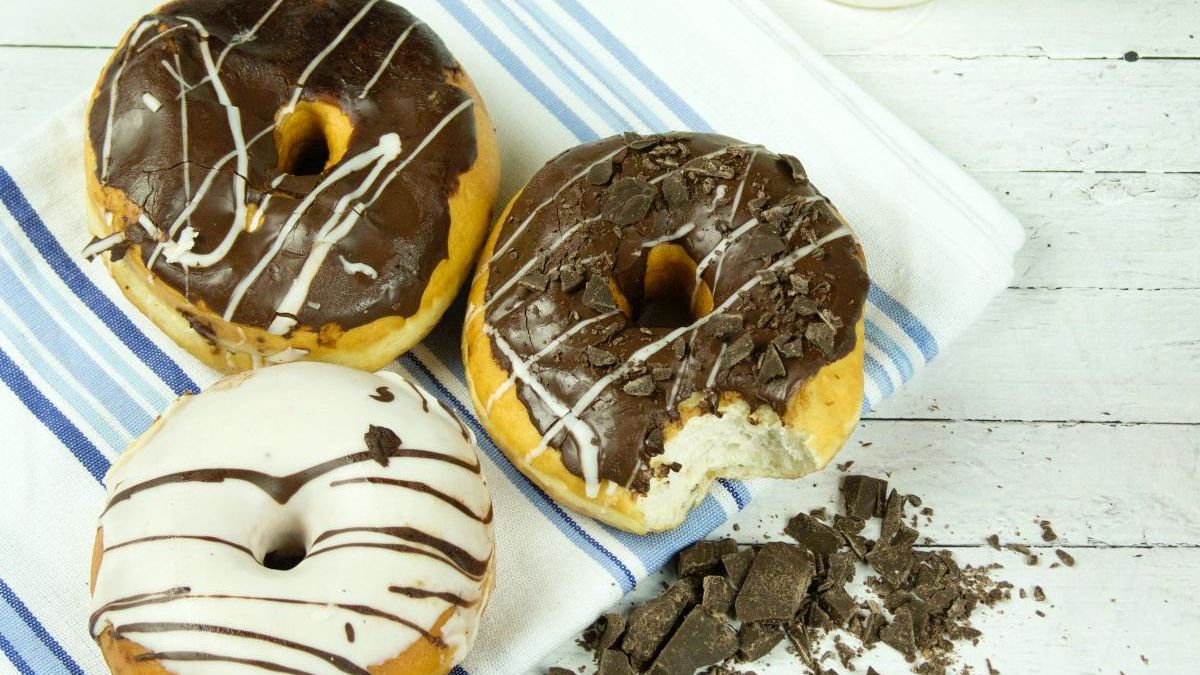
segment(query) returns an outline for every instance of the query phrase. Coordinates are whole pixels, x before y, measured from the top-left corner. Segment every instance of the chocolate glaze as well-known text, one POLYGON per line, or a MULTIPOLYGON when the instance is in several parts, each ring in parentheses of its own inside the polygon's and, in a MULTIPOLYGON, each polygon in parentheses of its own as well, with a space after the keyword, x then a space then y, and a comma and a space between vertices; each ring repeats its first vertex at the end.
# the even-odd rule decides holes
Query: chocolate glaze
MULTIPOLYGON (((191 252, 203 254, 217 249, 235 221, 236 189, 245 178, 245 204, 257 210, 271 194, 262 224, 252 232, 242 232, 226 256, 210 266, 183 267, 158 254, 151 267, 156 276, 197 304, 223 315, 237 284, 264 258, 291 214, 331 171, 378 146, 385 134, 398 133, 402 149, 387 166, 377 184, 410 155, 413 159, 369 206, 375 187, 348 203, 362 217, 326 256, 296 317, 301 325, 316 328, 329 323, 349 329, 388 315, 410 315, 419 308, 422 292, 436 265, 447 257, 448 199, 476 158, 475 120, 468 93, 445 81, 459 66, 433 31, 396 4, 366 0, 208 2, 181 0, 143 18, 102 78, 87 124, 97 165, 89 168, 104 186, 121 189, 159 230, 168 231, 208 175, 214 179, 189 220, 197 235, 191 252), (348 149, 339 163, 320 175, 285 175, 280 169, 272 127, 277 113, 288 104, 305 68, 317 63, 300 92, 299 101, 325 101, 339 106, 355 125, 348 149), (209 75, 201 45, 207 42, 213 63, 221 59, 220 82, 240 116, 242 134, 248 146, 248 176, 238 176, 234 159, 210 171, 236 148, 230 118, 209 75), (378 278, 346 268, 341 260, 369 266, 378 278), (185 118, 175 69, 188 85, 185 118), (411 153, 449 116, 449 121, 415 157, 411 153)), ((338 200, 358 189, 372 169, 370 165, 333 183, 303 212, 295 229, 228 318, 266 329, 313 247, 315 234, 334 212, 338 200)), ((126 243, 139 245, 141 259, 149 264, 160 247, 145 227, 132 222, 126 229, 126 243)), ((170 236, 177 240, 186 227, 183 222, 170 236)))
POLYGON ((764 403, 783 414, 789 397, 822 367, 852 352, 869 282, 857 242, 811 184, 798 160, 717 135, 675 133, 651 138, 628 134, 572 148, 547 163, 526 186, 501 228, 490 266, 483 310, 495 357, 511 374, 536 427, 559 449, 569 472, 586 476, 571 422, 578 419, 592 431, 591 443, 598 445, 598 476, 641 491, 649 484, 648 458, 661 452, 663 423, 678 414, 679 403, 700 391, 702 410, 714 411, 717 391, 736 392, 754 407, 764 403), (645 298, 644 280, 649 252, 660 243, 678 244, 697 264, 719 311, 694 321, 687 300, 645 298), (678 324, 662 325, 663 302, 686 315, 678 324), (628 299, 632 316, 616 310, 609 283, 628 299), (561 404, 558 411, 527 380, 532 378, 561 404), (531 356, 550 348, 530 365, 531 356), (644 360, 632 360, 640 349, 644 360))

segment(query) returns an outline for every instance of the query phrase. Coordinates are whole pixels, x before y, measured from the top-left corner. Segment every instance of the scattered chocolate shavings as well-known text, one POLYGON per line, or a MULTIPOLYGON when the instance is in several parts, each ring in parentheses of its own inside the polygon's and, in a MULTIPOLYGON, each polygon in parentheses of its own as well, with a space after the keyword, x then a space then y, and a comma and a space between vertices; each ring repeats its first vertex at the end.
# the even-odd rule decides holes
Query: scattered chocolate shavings
POLYGON ((563 291, 569 293, 576 291, 584 284, 585 278, 582 268, 577 265, 569 265, 561 268, 559 272, 559 280, 563 291))
POLYGON ((800 162, 795 156, 788 154, 780 154, 779 158, 790 170, 793 180, 798 183, 805 183, 808 179, 805 170, 800 162))
POLYGON ((839 472, 845 472, 854 464, 854 460, 848 460, 848 461, 836 464, 836 467, 839 472))
POLYGON ((548 279, 546 275, 535 271, 526 274, 519 279, 518 284, 530 290, 537 291, 544 291, 548 283, 548 279))
POLYGON ((811 509, 808 513, 808 515, 820 521, 829 521, 829 515, 827 509, 824 507, 820 507, 816 509, 811 509))
POLYGON ((621 643, 621 651, 629 655, 632 662, 636 665, 650 661, 680 617, 696 603, 696 593, 691 581, 681 580, 671 586, 661 595, 631 610, 628 618, 626 632, 621 643))
POLYGON ((721 562, 727 577, 733 586, 738 587, 742 585, 749 570, 757 554, 757 550, 753 548, 746 548, 734 553, 721 556, 721 562))
POLYGON ((1033 554, 1029 546, 1023 544, 1013 543, 1007 543, 1003 545, 1003 548, 1028 556, 1033 554))
POLYGON ((1062 563, 1068 567, 1074 567, 1075 563, 1075 559, 1069 553, 1062 549, 1056 549, 1055 553, 1062 563))
POLYGON ((816 556, 828 556, 840 549, 842 542, 837 533, 830 527, 821 523, 812 516, 801 513, 790 519, 784 530, 785 534, 796 540, 801 547, 816 556))
POLYGON ((703 578, 702 585, 702 605, 713 613, 723 615, 728 613, 732 605, 736 593, 725 577, 716 575, 710 575, 703 578))
POLYGON ((901 607, 893 615, 892 621, 881 629, 880 638, 883 642, 905 655, 906 659, 913 660, 916 656, 916 647, 913 620, 910 610, 906 607, 901 607))
POLYGON ((635 396, 643 397, 651 395, 655 389, 654 379, 648 374, 636 378, 623 385, 622 390, 626 393, 635 396))
POLYGON ((887 481, 871 477, 859 475, 846 476, 842 481, 841 487, 845 512, 851 517, 864 521, 873 517, 883 515, 887 490, 887 481))
POLYGON ((1046 599, 1046 595, 1044 591, 1041 586, 1035 585, 1033 591, 1033 595, 1035 600, 1039 602, 1044 602, 1046 599))
POLYGON ((739 333, 743 330, 743 317, 739 314, 720 313, 711 315, 708 319, 707 322, 714 335, 718 337, 725 337, 739 333))
POLYGON ((369 457, 384 467, 388 466, 390 456, 401 448, 402 442, 395 432, 385 426, 369 425, 368 431, 363 435, 369 457))
POLYGON ((601 210, 601 216, 606 220, 618 225, 630 225, 641 221, 647 216, 658 192, 657 185, 650 183, 643 178, 631 177, 624 177, 616 180, 608 190, 606 199, 601 210))
POLYGON ((747 622, 742 624, 738 634, 739 645, 738 658, 742 661, 756 661, 771 652, 784 638, 782 629, 777 625, 766 623, 747 622))
POLYGON ((662 182, 662 191, 665 198, 670 209, 675 210, 682 208, 687 203, 690 198, 689 190, 682 174, 678 172, 674 172, 667 176, 662 182))
POLYGON ((701 607, 697 607, 686 616, 683 622, 671 637, 647 672, 651 675, 673 675, 693 672, 699 668, 717 663, 731 657, 737 652, 739 645, 737 634, 724 619, 701 607))
POLYGON ((787 370, 776 348, 772 345, 768 345, 762 356, 759 366, 759 382, 764 384, 787 374, 787 370))
POLYGON ((834 330, 825 323, 814 323, 808 324, 805 331, 805 338, 819 350, 828 358, 832 356, 834 351, 834 330))
POLYGON ((688 162, 682 167, 684 171, 703 176, 722 179, 731 179, 735 177, 736 173, 734 168, 710 157, 700 157, 688 162))
POLYGON ((794 338, 782 343, 777 346, 779 353, 786 358, 800 358, 803 354, 803 341, 801 337, 795 336, 794 338))
POLYGON ((699 576, 709 575, 718 571, 724 556, 738 553, 737 543, 727 538, 719 540, 701 540, 678 553, 677 572, 680 577, 699 576))
POLYGON ((997 551, 1001 550, 1001 548, 998 535, 992 534, 985 539, 990 547, 997 551))
POLYGON ((606 185, 612 178, 614 171, 614 165, 611 157, 593 165, 589 170, 586 177, 588 182, 593 185, 599 186, 606 185))
POLYGON ((655 134, 642 136, 632 132, 627 132, 623 134, 623 140, 627 146, 632 150, 639 151, 651 148, 663 142, 665 137, 660 134, 655 134))
MULTIPOLYGON (((635 675, 636 671, 633 669, 628 656, 620 651, 610 649, 602 652, 599 663, 598 675, 635 675)), ((577 675, 574 672, 570 675, 577 675)))
POLYGON ((747 358, 752 354, 755 345, 753 339, 750 335, 745 334, 730 344, 725 353, 722 366, 728 368, 734 366, 747 358))
POLYGON ((1052 528, 1050 521, 1046 520, 1040 520, 1038 523, 1042 530, 1042 540, 1046 542, 1052 542, 1057 540, 1058 536, 1052 528))
POLYGON ((591 346, 587 346, 585 350, 586 357, 588 361, 593 367, 602 368, 608 367, 617 363, 618 359, 616 355, 608 351, 591 346))
POLYGON ((742 255, 750 259, 769 259, 787 249, 787 245, 781 237, 776 235, 765 235, 752 238, 742 249, 742 255))
POLYGON ((672 378, 674 371, 671 365, 665 364, 656 364, 651 367, 651 376, 656 381, 665 381, 672 378))
POLYGON ((623 634, 625 629, 625 616, 619 613, 606 613, 598 621, 603 623, 603 627, 597 638, 596 644, 594 648, 597 652, 602 652, 609 649, 614 646, 623 634))
POLYGON ((552 666, 547 669, 547 675, 577 675, 575 671, 565 668, 556 666, 552 666))
POLYGON ((607 279, 599 276, 592 276, 587 281, 581 300, 583 304, 596 311, 603 312, 616 308, 615 300, 607 279))
POLYGON ((740 621, 789 620, 798 612, 803 602, 808 583, 815 571, 813 558, 808 552, 787 544, 773 542, 762 545, 735 600, 736 616, 740 621))

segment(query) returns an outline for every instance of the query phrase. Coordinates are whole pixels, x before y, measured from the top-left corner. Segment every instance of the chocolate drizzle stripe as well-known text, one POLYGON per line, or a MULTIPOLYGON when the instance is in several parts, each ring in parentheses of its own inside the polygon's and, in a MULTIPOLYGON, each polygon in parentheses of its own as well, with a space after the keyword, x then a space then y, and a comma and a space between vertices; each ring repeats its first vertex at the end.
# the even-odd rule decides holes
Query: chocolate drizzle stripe
POLYGON ((103 549, 104 554, 127 546, 167 540, 195 540, 219 544, 233 548, 253 557, 251 550, 243 545, 217 537, 202 535, 154 535, 135 539, 108 546, 103 549))
POLYGON ((407 384, 414 394, 421 402, 423 412, 429 412, 430 409, 426 397, 413 383, 406 379, 404 379, 405 384, 407 384))
MULTIPOLYGON (((469 443, 473 442, 471 438, 470 432, 466 426, 454 411, 444 402, 440 399, 434 399, 444 411, 458 426, 462 438, 469 443)), ((477 464, 474 472, 479 473, 479 468, 477 464)))
POLYGON ((311 551, 306 555, 306 559, 330 552, 343 549, 362 548, 387 550, 399 553, 421 555, 445 564, 468 578, 478 581, 483 578, 483 573, 475 574, 457 564, 452 560, 436 552, 414 546, 402 544, 391 544, 367 542, 349 542, 351 543, 338 544, 311 551))
POLYGON ((386 403, 394 400, 394 396, 387 386, 381 386, 376 389, 374 394, 369 395, 369 397, 377 401, 386 403))
MULTIPOLYGON (((174 632, 194 632, 211 633, 266 642, 286 648, 312 655, 328 663, 342 672, 354 675, 370 675, 369 671, 359 667, 348 659, 339 655, 282 638, 252 631, 217 625, 179 622, 139 622, 123 625, 114 629, 114 634, 123 638, 130 634, 174 632)), ((162 657, 154 657, 148 654, 146 661, 162 657)))
MULTIPOLYGON (((315 478, 341 467, 363 462, 376 461, 376 454, 364 451, 329 460, 303 470, 281 477, 247 469, 225 468, 198 469, 169 474, 142 482, 119 491, 109 501, 101 517, 116 505, 131 498, 140 492, 171 484, 194 482, 207 483, 220 483, 226 480, 239 480, 255 485, 279 504, 285 504, 301 489, 315 478)), ((385 451, 388 458, 411 458, 436 460, 464 468, 476 474, 480 472, 480 466, 449 455, 427 450, 403 448, 385 451)))
POLYGON ((339 535, 354 532, 368 532, 381 534, 434 549, 453 562, 455 566, 475 577, 482 577, 488 567, 489 559, 477 559, 464 549, 447 540, 429 534, 419 529, 405 526, 381 527, 371 527, 362 526, 328 530, 315 537, 313 545, 339 535))
POLYGON ((196 651, 170 651, 168 652, 149 652, 138 655, 133 659, 137 662, 156 661, 189 661, 212 662, 225 662, 256 667, 267 671, 298 675, 312 675, 307 671, 298 670, 276 663, 257 659, 253 659, 196 651))
POLYGON ((103 614, 148 605, 172 602, 177 600, 194 599, 239 600, 319 607, 334 607, 364 616, 378 618, 402 625, 416 631, 436 646, 443 646, 442 640, 426 629, 411 621, 387 612, 365 605, 311 601, 287 598, 228 594, 192 594, 186 586, 161 592, 140 594, 119 599, 107 603, 96 610, 89 619, 89 629, 94 637, 97 633, 96 627, 103 614))
POLYGON ((419 481, 378 477, 363 477, 333 481, 329 485, 333 487, 351 484, 368 484, 385 485, 399 487, 423 493, 439 499, 475 521, 485 524, 490 523, 493 517, 493 510, 489 507, 488 513, 483 516, 477 515, 465 504, 455 497, 419 481))
POLYGON ((398 586, 393 585, 388 588, 389 592, 400 594, 414 599, 437 598, 442 600, 452 605, 462 607, 471 607, 478 603, 475 601, 465 599, 453 593, 433 591, 416 587, 398 586))

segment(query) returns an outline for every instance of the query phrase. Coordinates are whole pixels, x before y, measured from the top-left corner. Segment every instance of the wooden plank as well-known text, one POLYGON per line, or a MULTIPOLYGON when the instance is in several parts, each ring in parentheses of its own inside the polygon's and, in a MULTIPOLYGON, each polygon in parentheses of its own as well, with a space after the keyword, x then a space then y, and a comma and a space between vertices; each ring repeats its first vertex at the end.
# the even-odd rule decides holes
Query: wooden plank
POLYGON ((1011 289, 1001 294, 963 335, 899 393, 881 405, 875 416, 889 418, 980 419, 990 420, 1199 423, 1200 416, 1200 334, 1196 330, 1200 307, 1200 294, 1190 290, 1134 291, 1067 289, 1051 292, 1011 289))
POLYGON ((964 57, 999 55, 1066 58, 1117 57, 1133 50, 1144 56, 1172 57, 1200 55, 1200 4, 1194 0, 1002 0, 938 0, 904 10, 884 11, 863 10, 823 0, 767 0, 768 4, 814 46, 826 54, 866 53, 896 55, 946 55, 964 57))
POLYGON ((0 98, 0 147, 11 145, 35 130, 50 117, 77 98, 85 95, 93 85, 108 56, 107 50, 7 48, 0 47, 0 91, 7 94, 0 98))
MULTIPOLYGON (((934 512, 932 525, 919 525, 923 535, 932 537, 939 545, 981 545, 989 534, 997 534, 1006 542, 1045 546, 1035 519, 1050 519, 1059 538, 1055 545, 1090 546, 1186 545, 1200 542, 1200 500, 1195 497, 1195 471, 1200 469, 1200 434, 1195 427, 1176 425, 1133 425, 888 421, 867 419, 834 463, 854 461, 848 472, 889 478, 899 492, 919 495, 934 512)), ((783 523, 798 511, 825 506, 833 513, 840 509, 838 486, 845 473, 833 467, 796 481, 765 481, 764 489, 735 520, 713 533, 750 543, 782 538, 783 523)))
POLYGON ((1200 171, 1200 107, 1195 105, 1195 92, 1200 86, 1200 61, 1063 61, 1032 59, 982 58, 845 56, 830 60, 929 141, 972 171, 1078 170, 1083 171, 1200 171))
MULTIPOLYGON (((1030 595, 1025 600, 1017 597, 994 608, 979 608, 971 622, 984 633, 977 645, 958 643, 959 664, 952 673, 969 664, 975 673, 987 673, 986 658, 1002 673, 1053 673, 1057 675, 1093 675, 1097 673, 1194 673, 1194 654, 1187 648, 1200 630, 1200 588, 1195 584, 1194 571, 1200 567, 1200 548, 1126 549, 1067 549, 1078 561, 1074 568, 1029 567, 1013 560, 1011 552, 995 552, 988 548, 955 549, 955 556, 962 564, 983 565, 995 562, 1005 566, 994 573, 994 578, 1007 580, 1030 595), (1041 585, 1047 597, 1044 603, 1032 599, 1032 587, 1041 585)), ((543 673, 551 665, 591 672, 592 658, 571 639, 545 657, 534 672, 543 673)), ((778 675, 802 672, 799 661, 781 645, 762 661, 739 665, 762 675, 778 675)), ((856 661, 856 672, 863 673, 869 665, 884 673, 908 673, 910 668, 897 653, 882 645, 856 661)), ((619 610, 657 593, 667 574, 650 577, 618 606, 619 610)), ((841 665, 826 663, 842 673, 841 665)))
POLYGON ((1015 286, 1045 288, 1068 287, 1085 288, 1172 289, 1200 289, 1200 231, 1194 226, 1200 219, 1200 174, 982 173, 975 174, 1020 220, 1027 231, 1027 243, 1017 256, 1015 286))

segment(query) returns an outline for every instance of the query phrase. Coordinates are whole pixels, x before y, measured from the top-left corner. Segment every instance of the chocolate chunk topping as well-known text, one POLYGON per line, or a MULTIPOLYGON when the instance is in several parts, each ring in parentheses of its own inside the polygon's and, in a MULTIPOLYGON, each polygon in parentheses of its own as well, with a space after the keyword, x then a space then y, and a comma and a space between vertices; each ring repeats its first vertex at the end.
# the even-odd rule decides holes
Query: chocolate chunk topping
POLYGON ((639 151, 651 148, 663 142, 664 138, 661 134, 655 134, 643 136, 630 132, 626 132, 622 137, 625 142, 626 146, 635 151, 639 151))
POLYGON ((754 259, 769 259, 787 249, 787 245, 781 237, 777 236, 762 236, 751 239, 743 249, 743 254, 749 258, 754 259))
POLYGON ((732 605, 735 595, 734 590, 725 577, 714 575, 703 577, 702 590, 702 605, 715 614, 726 614, 732 605))
POLYGON ((585 277, 581 267, 572 265, 570 266, 565 266, 560 269, 559 280, 563 291, 569 293, 576 291, 584 284, 585 277))
POLYGON ((776 348, 772 345, 768 345, 763 355, 759 368, 759 381, 765 383, 782 377, 787 374, 786 368, 776 348))
POLYGON ((689 201, 690 197, 689 191, 685 179, 681 173, 676 172, 669 175, 662 183, 662 191, 667 202, 668 207, 672 210, 679 210, 689 201))
POLYGON ((780 153, 779 158, 788 168, 794 181, 798 183, 803 183, 808 181, 806 172, 801 163, 794 155, 780 153))
POLYGON ((693 160, 684 165, 683 170, 698 175, 724 179, 731 179, 735 177, 736 173, 733 167, 723 163, 714 158, 702 157, 693 160))
POLYGON ((828 356, 833 353, 834 345, 835 332, 832 328, 825 324, 820 322, 812 322, 806 327, 805 334, 805 338, 824 354, 828 356))
POLYGON ((750 356, 753 352, 755 345, 752 337, 748 334, 744 334, 732 343, 729 346, 725 354, 723 366, 729 368, 736 365, 750 356))
POLYGON ((655 390, 655 386, 654 381, 651 375, 643 375, 628 382, 621 387, 624 392, 633 396, 650 396, 655 390))
POLYGON ((796 546, 780 543, 767 543, 760 549, 738 594, 735 604, 737 618, 742 621, 790 620, 800 608, 809 582, 815 570, 812 555, 796 546))
POLYGON ((616 308, 615 300, 607 278, 595 276, 589 278, 583 292, 582 300, 583 304, 596 311, 603 312, 616 308))
POLYGON ((615 181, 609 190, 601 212, 602 218, 618 225, 630 225, 641 221, 647 216, 658 192, 657 186, 641 178, 624 177, 615 181))
POLYGON ((215 346, 218 344, 216 334, 210 324, 191 313, 186 311, 181 311, 181 314, 188 323, 190 328, 209 344, 215 346))
POLYGON ((530 272, 522 277, 519 281, 520 285, 530 290, 537 291, 544 291, 548 282, 547 276, 539 272, 530 272))
POLYGON ((707 575, 716 572, 721 564, 723 556, 737 553, 738 549, 737 544, 729 538, 718 540, 701 540, 679 552, 677 571, 680 577, 707 575))
POLYGON ((587 173, 587 181, 593 185, 602 186, 607 184, 612 178, 614 171, 613 163, 611 157, 609 159, 599 162, 592 166, 587 173))
POLYGON ((887 490, 887 482, 876 478, 859 475, 851 475, 843 478, 841 486, 846 514, 854 518, 864 521, 873 517, 883 515, 887 490))
POLYGON ((372 459, 384 467, 388 466, 390 455, 401 448, 402 442, 395 432, 388 428, 369 424, 369 430, 363 435, 367 450, 372 459))
POLYGON ((840 549, 842 543, 840 538, 833 529, 821 523, 811 516, 802 513, 794 516, 788 523, 784 530, 786 534, 796 540, 800 546, 817 557, 826 557, 840 549))
POLYGON ((741 332, 743 328, 743 316, 736 314, 732 314, 724 313, 722 314, 714 314, 708 318, 708 326, 715 336, 720 337, 725 337, 736 334, 741 332))
POLYGON ((587 346, 586 351, 588 362, 593 366, 599 368, 603 368, 617 364, 617 357, 613 354, 605 350, 590 346, 587 346))
POLYGON ((688 581, 682 580, 675 583, 659 596, 645 603, 631 611, 628 618, 626 632, 621 643, 621 648, 635 664, 645 663, 651 659, 680 617, 696 603, 696 594, 694 586, 688 581))
POLYGON ((697 607, 686 616, 683 622, 658 655, 648 673, 652 675, 674 675, 693 672, 699 668, 717 663, 735 655, 739 645, 737 635, 727 622, 703 607, 697 607))

